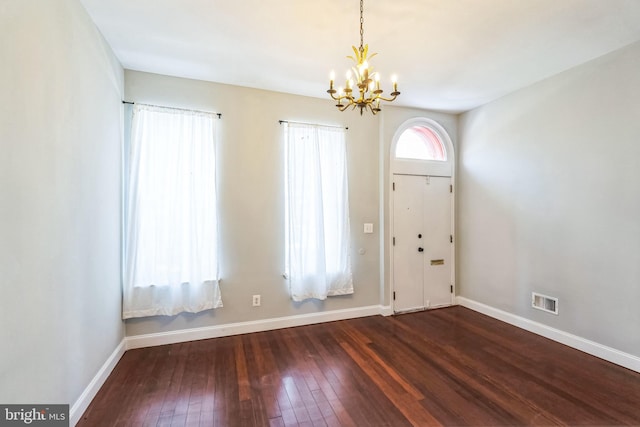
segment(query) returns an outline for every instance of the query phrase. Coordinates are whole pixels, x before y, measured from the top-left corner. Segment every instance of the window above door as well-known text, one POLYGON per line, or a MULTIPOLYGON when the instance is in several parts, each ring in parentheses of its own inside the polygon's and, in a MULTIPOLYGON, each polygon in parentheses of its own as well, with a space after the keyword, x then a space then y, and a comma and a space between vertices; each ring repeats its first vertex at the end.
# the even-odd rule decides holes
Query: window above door
POLYGON ((446 131, 439 123, 427 118, 413 118, 400 125, 395 133, 390 147, 391 167, 391 172, 399 174, 443 176, 452 176, 453 172, 454 156, 453 145, 449 136, 446 131))
POLYGON ((443 161, 447 161, 447 152, 445 146, 437 135, 428 127, 421 125, 417 125, 406 129, 402 132, 397 142, 395 149, 395 157, 401 159, 443 161))

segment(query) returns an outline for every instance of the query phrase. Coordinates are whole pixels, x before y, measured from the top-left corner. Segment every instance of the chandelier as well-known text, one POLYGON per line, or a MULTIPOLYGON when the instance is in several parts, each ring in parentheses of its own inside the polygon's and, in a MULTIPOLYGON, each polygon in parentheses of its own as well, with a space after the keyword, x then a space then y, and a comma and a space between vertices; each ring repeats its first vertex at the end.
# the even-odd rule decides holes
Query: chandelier
POLYGON ((397 89, 397 81, 395 76, 392 76, 393 90, 390 94, 391 98, 386 98, 382 96, 383 90, 380 89, 380 76, 378 72, 374 72, 368 61, 376 55, 376 52, 367 57, 368 53, 368 45, 363 45, 363 0, 360 0, 360 44, 359 48, 352 46, 355 56, 346 56, 354 61, 356 65, 347 71, 345 88, 340 87, 336 90, 334 87, 335 73, 331 72, 330 79, 330 86, 328 92, 333 100, 338 101, 336 106, 341 112, 350 107, 360 109, 361 116, 364 110, 370 110, 375 116, 380 110, 380 101, 393 102, 400 93, 397 89))

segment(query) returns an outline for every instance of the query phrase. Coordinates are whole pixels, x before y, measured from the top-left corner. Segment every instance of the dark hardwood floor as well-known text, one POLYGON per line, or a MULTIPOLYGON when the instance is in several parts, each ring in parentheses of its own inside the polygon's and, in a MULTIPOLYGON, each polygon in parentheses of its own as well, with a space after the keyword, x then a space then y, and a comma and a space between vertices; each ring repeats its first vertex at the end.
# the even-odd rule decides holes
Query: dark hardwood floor
POLYGON ((266 332, 127 351, 80 421, 78 426, 364 426, 504 426, 545 425, 595 426, 640 425, 640 374, 612 364, 461 307, 453 307, 386 318, 379 316, 266 332))

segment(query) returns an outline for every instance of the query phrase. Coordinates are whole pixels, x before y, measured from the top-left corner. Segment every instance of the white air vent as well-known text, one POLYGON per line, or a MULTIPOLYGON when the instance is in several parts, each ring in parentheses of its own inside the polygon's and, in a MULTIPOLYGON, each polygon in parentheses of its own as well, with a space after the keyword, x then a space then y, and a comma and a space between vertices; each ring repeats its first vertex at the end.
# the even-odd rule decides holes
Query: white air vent
POLYGON ((558 315, 558 299, 533 292, 532 292, 532 307, 540 310, 548 312, 553 314, 558 315))

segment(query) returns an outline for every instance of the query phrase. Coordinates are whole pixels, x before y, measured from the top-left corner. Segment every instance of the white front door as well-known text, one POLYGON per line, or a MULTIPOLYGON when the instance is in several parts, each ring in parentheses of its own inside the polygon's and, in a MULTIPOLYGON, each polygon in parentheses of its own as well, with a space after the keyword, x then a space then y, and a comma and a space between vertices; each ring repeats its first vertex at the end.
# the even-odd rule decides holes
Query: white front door
POLYGON ((394 295, 394 311, 407 311, 420 309, 424 308, 424 277, 423 268, 424 252, 419 252, 424 240, 417 236, 423 233, 423 212, 425 177, 402 175, 394 175, 394 225, 393 229, 394 295))
POLYGON ((405 175, 394 175, 394 189, 393 260, 394 312, 402 312, 450 305, 452 300, 452 250, 450 177, 440 177, 405 175))

